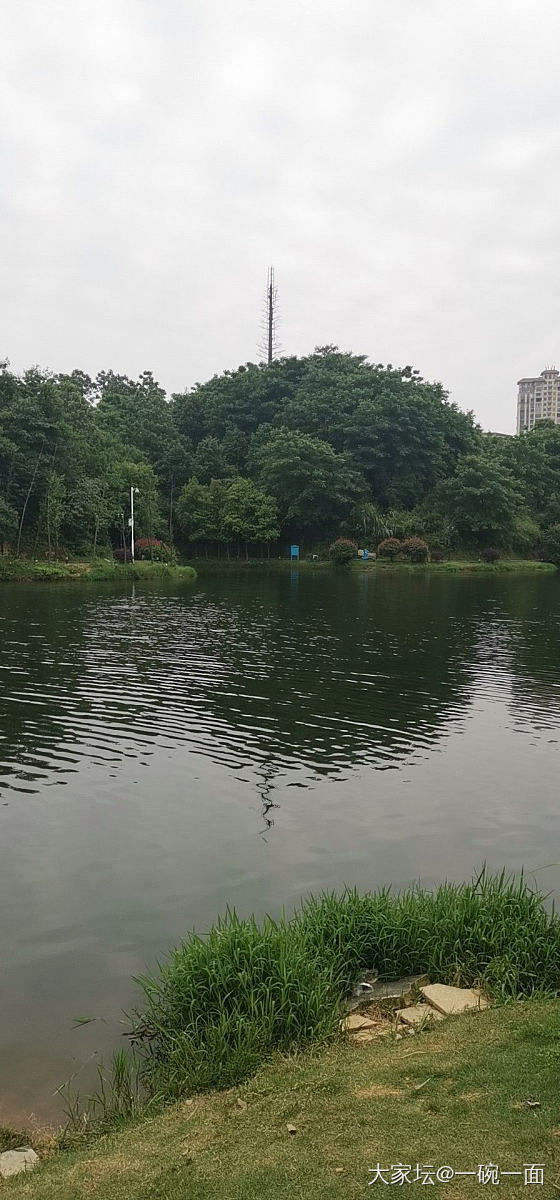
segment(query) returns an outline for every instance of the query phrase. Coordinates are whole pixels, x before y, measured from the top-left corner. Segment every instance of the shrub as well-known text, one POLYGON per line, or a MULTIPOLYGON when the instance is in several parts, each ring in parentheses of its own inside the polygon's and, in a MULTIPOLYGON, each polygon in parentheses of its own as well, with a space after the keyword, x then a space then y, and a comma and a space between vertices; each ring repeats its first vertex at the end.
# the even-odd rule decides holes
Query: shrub
POLYGON ((428 557, 428 545, 422 538, 416 537, 408 537, 402 544, 402 551, 406 558, 413 563, 422 563, 427 561, 428 557))
POLYGON ((500 552, 494 547, 487 547, 481 551, 481 556, 484 561, 488 563, 494 563, 500 559, 500 552))
POLYGON ((380 542, 377 548, 377 555, 382 558, 388 558, 392 561, 402 550, 402 544, 398 538, 390 537, 380 542))
POLYGON ((329 546, 329 555, 333 562, 339 565, 345 565, 356 559, 358 552, 358 547, 356 543, 349 539, 340 537, 329 546))
POLYGON ((362 895, 353 890, 309 899, 290 920, 242 920, 230 912, 204 938, 192 933, 155 974, 141 979, 145 1010, 137 1015, 130 1036, 139 1049, 143 1084, 149 1095, 169 1100, 202 1088, 232 1086, 250 1074, 273 1049, 288 1051, 335 1034, 346 994, 363 970, 376 967, 382 980, 427 971, 433 980, 467 986, 481 983, 502 1000, 539 993, 556 994, 560 984, 560 918, 544 909, 543 896, 520 881, 483 874, 469 883, 440 885, 433 893, 417 887, 395 896, 386 889, 362 895))
POLYGON ((560 524, 555 524, 546 531, 543 538, 542 559, 560 566, 560 524))
POLYGON ((141 560, 147 560, 168 563, 174 561, 174 553, 169 546, 158 539, 146 537, 135 539, 135 557, 141 560))
POLYGON ((445 556, 444 551, 440 548, 435 546, 430 548, 430 561, 437 563, 440 563, 444 561, 445 556))

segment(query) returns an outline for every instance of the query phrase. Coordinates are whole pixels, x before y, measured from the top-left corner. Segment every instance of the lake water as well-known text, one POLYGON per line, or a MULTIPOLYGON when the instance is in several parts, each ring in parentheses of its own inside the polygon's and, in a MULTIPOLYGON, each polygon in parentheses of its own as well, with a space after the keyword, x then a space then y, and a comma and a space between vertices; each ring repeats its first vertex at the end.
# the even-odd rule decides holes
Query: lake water
POLYGON ((192 927, 203 930, 228 903, 243 914, 289 909, 307 892, 356 883, 361 889, 469 876, 482 865, 532 870, 544 888, 559 891, 560 575, 459 577, 430 574, 308 574, 291 571, 204 577, 181 589, 71 585, 2 586, 0 596, 0 1120, 61 1118, 55 1087, 76 1072, 74 1091, 87 1092, 94 1066, 122 1036, 121 1012, 138 998, 132 981, 192 927), (74 1019, 96 1018, 79 1029, 74 1019))

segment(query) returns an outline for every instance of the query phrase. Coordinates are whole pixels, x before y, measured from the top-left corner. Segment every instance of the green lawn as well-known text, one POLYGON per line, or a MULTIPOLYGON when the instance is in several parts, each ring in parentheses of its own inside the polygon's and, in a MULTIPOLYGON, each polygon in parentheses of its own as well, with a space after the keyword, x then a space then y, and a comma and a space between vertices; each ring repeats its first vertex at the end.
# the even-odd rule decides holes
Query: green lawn
MULTIPOLYGON (((478 1170, 479 1165, 494 1163, 503 1171, 523 1171, 525 1163, 544 1163, 544 1186, 524 1187, 523 1176, 501 1176, 499 1196, 552 1196, 560 1193, 560 1003, 528 1001, 448 1020, 430 1032, 358 1045, 339 1044, 319 1052, 271 1062, 243 1087, 206 1095, 91 1144, 80 1151, 52 1158, 35 1172, 4 1184, 5 1195, 40 1200, 213 1200, 352 1200, 359 1197, 385 1195, 380 1181, 367 1190, 370 1168, 395 1164, 449 1166, 458 1171, 478 1170)), ((450 1182, 436 1182, 429 1194, 449 1200, 462 1200, 481 1195, 481 1182, 465 1175, 450 1182)))

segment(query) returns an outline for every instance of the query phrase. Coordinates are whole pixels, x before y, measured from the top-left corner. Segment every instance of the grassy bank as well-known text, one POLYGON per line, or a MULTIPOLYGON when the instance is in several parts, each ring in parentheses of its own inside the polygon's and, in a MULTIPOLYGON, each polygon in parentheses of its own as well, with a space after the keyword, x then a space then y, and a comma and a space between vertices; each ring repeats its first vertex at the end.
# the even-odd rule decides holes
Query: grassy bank
POLYGON ((396 896, 385 890, 363 896, 353 891, 308 899, 290 920, 255 922, 227 914, 204 938, 191 934, 154 975, 140 980, 144 1000, 133 1031, 141 1089, 148 1102, 159 1105, 208 1088, 231 1086, 250 1076, 273 1051, 289 1052, 328 1040, 336 1035, 345 995, 362 970, 376 967, 382 980, 426 971, 434 981, 466 985, 479 984, 500 1001, 556 993, 560 987, 560 918, 545 911, 541 895, 529 889, 524 882, 483 876, 462 885, 446 884, 431 892, 417 888, 396 896))
POLYGON ((138 581, 159 580, 184 581, 196 579, 196 571, 190 566, 179 566, 147 561, 139 561, 134 564, 122 564, 109 560, 99 560, 92 562, 43 562, 5 557, 0 556, 0 582, 53 582, 67 580, 87 580, 93 582, 130 579, 138 581))
POLYGON ((437 563, 416 564, 379 559, 357 560, 347 568, 336 567, 327 559, 316 560, 304 559, 294 562, 286 559, 195 559, 198 574, 222 572, 245 572, 255 570, 277 571, 296 570, 304 572, 348 571, 355 573, 405 572, 443 574, 465 574, 482 573, 486 574, 517 573, 525 572, 530 574, 553 572, 557 569, 554 564, 531 559, 502 559, 492 565, 482 561, 470 559, 458 559, 437 563))
POLYGON ((42 562, 19 558, 12 558, 5 556, 0 556, 0 582, 45 582, 69 579, 82 579, 88 574, 89 564, 80 562, 65 563, 59 562, 42 562))
POLYGON ((145 561, 123 564, 108 560, 102 560, 91 564, 86 574, 87 578, 94 582, 127 579, 138 581, 149 580, 194 581, 198 575, 192 566, 181 566, 156 562, 145 561))
MULTIPOLYGON (((351 1200, 364 1195, 376 1164, 448 1164, 457 1171, 478 1171, 478 1164, 495 1163, 504 1171, 522 1171, 525 1162, 545 1165, 544 1186, 533 1188, 535 1194, 552 1197, 560 1183, 558 1072, 560 1052, 558 1003, 532 1001, 449 1019, 431 1031, 397 1042, 392 1038, 363 1045, 334 1044, 318 1053, 276 1058, 241 1088, 200 1096, 72 1153, 52 1158, 36 1171, 4 1185, 6 1194, 31 1200, 199 1200, 351 1200)), ((435 1183, 431 1194, 441 1200, 466 1200, 482 1190, 475 1177, 458 1177, 451 1183, 435 1183)), ((507 1196, 525 1194, 523 1176, 501 1177, 499 1190, 507 1196)), ((372 1185, 371 1196, 382 1193, 383 1183, 372 1185)))
POLYGON ((0 582, 55 582, 59 580, 88 579, 92 581, 118 580, 128 578, 136 580, 158 579, 179 580, 195 579, 197 574, 257 571, 290 571, 295 569, 307 573, 348 570, 354 573, 374 573, 399 572, 403 573, 466 574, 481 573, 488 574, 553 572, 557 568, 552 564, 534 560, 504 559, 492 564, 474 560, 460 559, 437 563, 413 564, 383 560, 358 560, 346 568, 337 568, 327 559, 319 560, 303 559, 294 564, 287 559, 196 559, 196 569, 192 566, 182 566, 146 561, 124 564, 105 559, 92 562, 46 562, 0 556, 0 582))

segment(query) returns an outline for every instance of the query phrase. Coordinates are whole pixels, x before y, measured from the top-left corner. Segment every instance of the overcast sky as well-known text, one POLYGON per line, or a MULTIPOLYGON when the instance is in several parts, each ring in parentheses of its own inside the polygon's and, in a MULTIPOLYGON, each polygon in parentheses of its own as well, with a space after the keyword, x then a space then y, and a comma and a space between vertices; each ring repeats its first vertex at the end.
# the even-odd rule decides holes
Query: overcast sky
POLYGON ((461 407, 472 408, 485 429, 514 430, 517 379, 560 361, 560 5, 554 0, 129 0, 5 0, 0 8, 0 253, 3 271, 0 304, 0 351, 17 371, 35 362, 55 370, 114 370, 134 375, 149 367, 169 392, 258 357, 259 324, 268 264, 275 264, 281 312, 282 352, 303 354, 328 341, 386 363, 413 364, 427 377, 441 380, 461 407))

